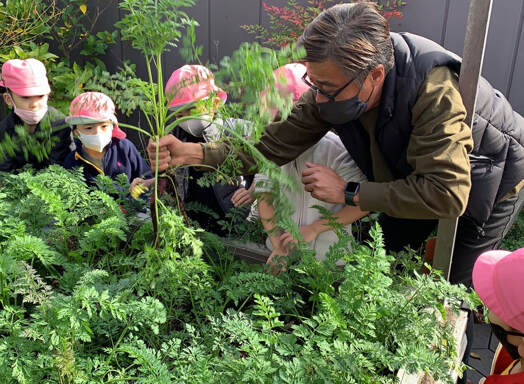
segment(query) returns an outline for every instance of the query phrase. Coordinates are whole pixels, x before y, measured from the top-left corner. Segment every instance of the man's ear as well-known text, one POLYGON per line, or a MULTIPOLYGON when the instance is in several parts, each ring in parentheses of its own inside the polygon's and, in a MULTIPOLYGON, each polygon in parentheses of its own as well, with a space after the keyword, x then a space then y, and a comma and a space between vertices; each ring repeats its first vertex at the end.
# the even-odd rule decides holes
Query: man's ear
POLYGON ((7 92, 4 92, 2 95, 4 101, 9 107, 13 107, 13 105, 12 100, 10 96, 7 92))
POLYGON ((383 65, 379 63, 379 65, 371 70, 369 76, 370 74, 370 79, 373 85, 375 85, 375 86, 380 84, 384 82, 385 76, 385 69, 383 65))

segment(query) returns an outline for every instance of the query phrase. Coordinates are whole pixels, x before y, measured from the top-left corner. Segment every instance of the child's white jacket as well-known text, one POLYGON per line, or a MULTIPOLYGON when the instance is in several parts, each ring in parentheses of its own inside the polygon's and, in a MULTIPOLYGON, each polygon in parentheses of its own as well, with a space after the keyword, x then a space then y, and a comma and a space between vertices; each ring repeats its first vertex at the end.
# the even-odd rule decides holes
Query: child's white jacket
MULTIPOLYGON (((314 199, 309 192, 305 191, 300 181, 302 172, 306 167, 306 162, 320 164, 331 168, 346 181, 360 182, 365 181, 366 177, 351 157, 338 136, 329 131, 317 144, 307 150, 293 161, 280 167, 284 173, 297 181, 300 185, 299 191, 294 193, 288 191, 284 192, 293 204, 295 211, 291 218, 299 227, 310 224, 324 217, 317 209, 311 207, 317 205, 325 208, 333 214, 343 208, 344 204, 333 204, 314 199)), ((321 261, 325 259, 329 247, 339 239, 333 231, 330 230, 322 233, 309 245, 316 253, 316 258, 321 261)), ((254 179, 255 187, 255 194, 270 191, 269 180, 264 174, 257 174, 254 179)), ((351 235, 351 224, 345 228, 351 235)), ((266 244, 271 250, 272 248, 268 238, 266 244)))

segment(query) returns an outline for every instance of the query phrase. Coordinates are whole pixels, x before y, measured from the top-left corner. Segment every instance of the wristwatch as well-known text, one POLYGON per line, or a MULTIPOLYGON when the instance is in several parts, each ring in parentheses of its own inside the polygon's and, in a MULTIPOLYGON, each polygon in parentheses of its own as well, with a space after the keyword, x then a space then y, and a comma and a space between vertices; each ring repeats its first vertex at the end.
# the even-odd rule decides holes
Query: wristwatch
POLYGON ((352 182, 348 182, 345 188, 344 194, 345 196, 345 204, 348 205, 352 206, 356 206, 355 202, 354 201, 354 197, 359 191, 360 187, 360 183, 352 182))

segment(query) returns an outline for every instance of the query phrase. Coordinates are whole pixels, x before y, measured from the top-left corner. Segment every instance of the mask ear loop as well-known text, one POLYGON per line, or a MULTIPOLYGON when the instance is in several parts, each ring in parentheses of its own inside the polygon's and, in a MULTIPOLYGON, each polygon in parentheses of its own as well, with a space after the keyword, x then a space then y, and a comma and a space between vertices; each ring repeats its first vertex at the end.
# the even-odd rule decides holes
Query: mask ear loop
POLYGON ((17 107, 15 103, 13 98, 12 97, 11 92, 7 87, 6 90, 7 95, 8 93, 9 98, 11 101, 13 105, 12 107, 14 108, 18 108, 17 107))
POLYGON ((371 98, 373 94, 376 87, 373 87, 373 88, 368 98, 365 102, 365 103, 369 103, 369 101, 371 98))

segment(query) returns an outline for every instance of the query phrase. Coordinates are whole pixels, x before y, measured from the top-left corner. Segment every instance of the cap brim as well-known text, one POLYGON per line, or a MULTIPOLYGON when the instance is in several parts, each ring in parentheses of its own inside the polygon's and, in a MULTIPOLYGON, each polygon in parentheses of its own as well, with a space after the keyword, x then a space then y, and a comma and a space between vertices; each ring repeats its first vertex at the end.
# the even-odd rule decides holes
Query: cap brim
MULTIPOLYGON (((209 96, 203 98, 186 102, 186 101, 181 102, 177 102, 173 100, 169 105, 168 109, 173 110, 177 108, 196 103, 200 100, 206 100, 209 96)), ((218 89, 220 90, 216 91, 216 95, 220 98, 224 105, 227 100, 227 94, 225 91, 218 89)))
POLYGON ((3 85, 6 88, 18 95, 23 96, 37 96, 50 94, 51 90, 49 86, 28 87, 20 88, 10 88, 3 85))
POLYGON ((103 120, 80 116, 68 116, 65 118, 65 122, 70 125, 87 124, 98 123, 106 121, 108 121, 107 119, 103 119, 103 120))
POLYGON ((174 103, 170 104, 168 108, 171 112, 177 109, 187 106, 189 106, 198 102, 198 100, 194 101, 179 103, 174 103))
POLYGON ((496 292, 496 288, 494 284, 494 280, 495 266, 501 259, 511 253, 511 252, 500 250, 494 250, 485 252, 479 256, 474 266, 472 277, 474 289, 483 302, 493 313, 499 317, 504 314, 503 304, 497 299, 496 292))

